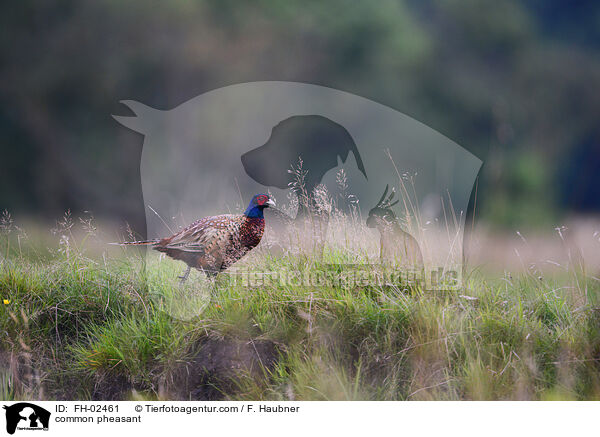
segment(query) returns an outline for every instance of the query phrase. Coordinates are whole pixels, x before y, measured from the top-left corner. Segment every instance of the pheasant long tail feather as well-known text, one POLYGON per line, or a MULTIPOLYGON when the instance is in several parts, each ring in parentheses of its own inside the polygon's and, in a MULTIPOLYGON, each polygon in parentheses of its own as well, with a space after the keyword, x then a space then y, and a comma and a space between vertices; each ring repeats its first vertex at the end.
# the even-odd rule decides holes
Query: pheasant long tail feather
POLYGON ((152 240, 144 240, 128 242, 112 243, 108 244, 121 246, 130 245, 152 245, 160 243, 160 239, 154 239, 152 240))

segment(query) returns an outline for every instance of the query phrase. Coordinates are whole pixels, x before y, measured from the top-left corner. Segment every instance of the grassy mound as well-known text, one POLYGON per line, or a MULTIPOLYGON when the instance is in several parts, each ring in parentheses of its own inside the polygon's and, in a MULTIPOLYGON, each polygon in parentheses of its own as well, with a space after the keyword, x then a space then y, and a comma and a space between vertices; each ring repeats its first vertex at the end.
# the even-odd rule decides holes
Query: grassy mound
MULTIPOLYGON (((0 263, 0 397, 4 399, 144 399, 379 400, 600 399, 600 283, 576 268, 554 278, 528 275, 488 279, 471 272, 459 290, 430 292, 412 286, 340 283, 316 286, 271 281, 235 280, 233 275, 222 274, 204 298, 187 300, 188 294, 171 288, 163 293, 160 268, 181 269, 155 257, 146 264, 119 254, 88 259, 82 246, 61 243, 61 250, 42 254, 17 244, 16 235, 3 234, 0 263)), ((305 272, 332 268, 327 259, 318 261, 290 255, 275 259, 258 251, 246 261, 253 271, 269 272, 286 270, 305 272)), ((202 276, 198 272, 188 286, 192 291, 202 276)))

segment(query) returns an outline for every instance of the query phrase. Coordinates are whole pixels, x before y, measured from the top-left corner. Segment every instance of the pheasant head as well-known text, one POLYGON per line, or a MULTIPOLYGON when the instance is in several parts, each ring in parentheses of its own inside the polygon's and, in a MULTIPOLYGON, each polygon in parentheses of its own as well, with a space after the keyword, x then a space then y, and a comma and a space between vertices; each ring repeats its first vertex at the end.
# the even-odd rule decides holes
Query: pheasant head
POLYGON ((252 199, 249 204, 244 214, 247 218, 264 218, 263 213, 264 209, 268 207, 274 207, 275 203, 268 195, 264 194, 256 194, 252 199))

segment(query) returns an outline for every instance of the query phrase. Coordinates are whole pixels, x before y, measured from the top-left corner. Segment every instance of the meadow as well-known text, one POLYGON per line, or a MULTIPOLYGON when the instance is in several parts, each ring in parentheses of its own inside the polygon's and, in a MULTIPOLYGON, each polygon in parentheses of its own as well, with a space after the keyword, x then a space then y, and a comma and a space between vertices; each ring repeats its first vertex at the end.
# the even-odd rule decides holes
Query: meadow
MULTIPOLYGON (((581 258, 542 274, 528 269, 519 273, 485 274, 467 265, 461 287, 451 290, 427 291, 418 285, 346 282, 312 285, 301 281, 235 280, 235 275, 225 273, 209 284, 198 271, 184 288, 169 284, 165 277, 175 278, 182 265, 137 251, 106 246, 91 219, 79 222, 67 215, 43 244, 17 226, 6 212, 2 218, 0 268, 0 398, 4 400, 26 399, 109 400, 157 399, 298 400, 593 400, 600 398, 600 283, 586 268, 581 258), (203 288, 209 292, 195 295, 191 291, 203 288)), ((260 247, 240 264, 249 271, 342 272, 345 254, 334 248, 315 258, 299 252, 274 256, 260 247)))

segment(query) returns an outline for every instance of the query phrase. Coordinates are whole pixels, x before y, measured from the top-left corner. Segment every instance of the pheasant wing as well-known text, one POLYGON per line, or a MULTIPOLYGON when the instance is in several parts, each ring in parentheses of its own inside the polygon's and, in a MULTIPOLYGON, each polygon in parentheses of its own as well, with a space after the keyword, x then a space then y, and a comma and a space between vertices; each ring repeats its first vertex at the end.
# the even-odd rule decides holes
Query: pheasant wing
POLYGON ((178 233, 161 241, 159 245, 165 248, 177 249, 189 252, 198 252, 209 253, 219 249, 225 250, 226 247, 237 227, 235 225, 239 220, 237 216, 228 214, 203 218, 193 223, 178 233))
POLYGON ((194 267, 216 272, 220 271, 227 252, 239 231, 240 217, 235 215, 220 215, 200 219, 181 231, 161 241, 153 248, 177 260, 181 260, 194 267))

